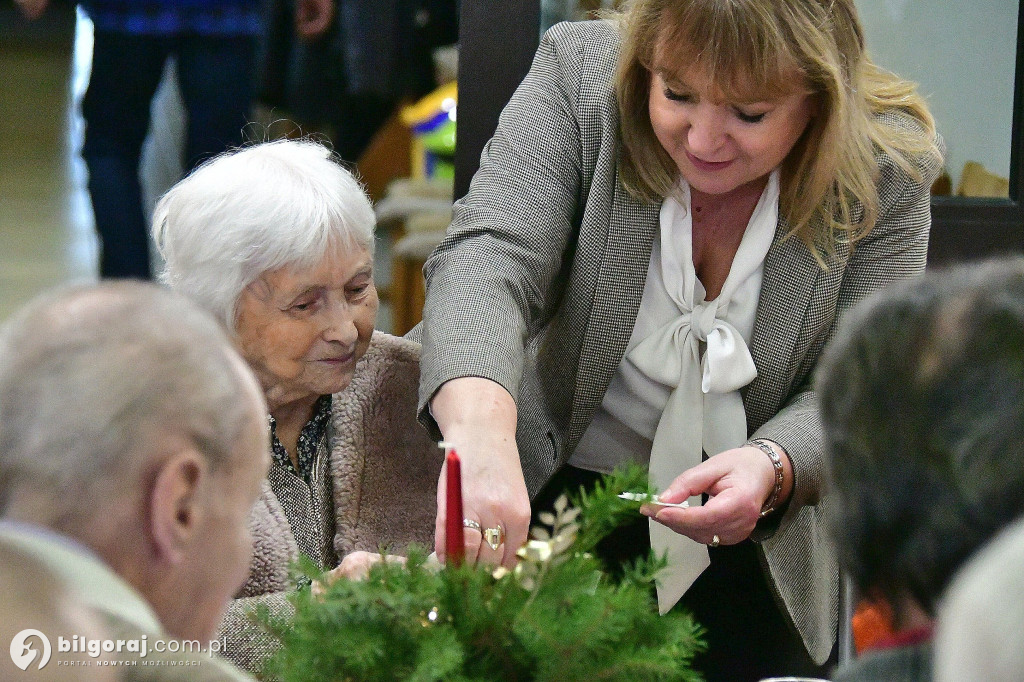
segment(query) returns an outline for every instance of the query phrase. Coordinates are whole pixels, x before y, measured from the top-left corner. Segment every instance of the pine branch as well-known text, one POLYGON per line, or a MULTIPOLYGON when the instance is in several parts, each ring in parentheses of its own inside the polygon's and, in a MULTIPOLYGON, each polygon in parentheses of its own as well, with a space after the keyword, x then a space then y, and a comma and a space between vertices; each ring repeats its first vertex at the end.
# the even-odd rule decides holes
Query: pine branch
POLYGON ((589 493, 582 489, 570 497, 570 503, 574 506, 585 510, 576 547, 581 551, 590 551, 614 529, 635 518, 641 503, 619 498, 619 494, 626 491, 654 493, 645 470, 636 464, 618 470, 598 481, 593 490, 589 493))
MULTIPOLYGON (((289 619, 276 619, 264 611, 259 618, 283 645, 267 670, 285 682, 341 680, 415 680, 419 682, 495 680, 573 681, 658 679, 688 682, 701 679, 691 668, 692 657, 703 648, 701 629, 686 614, 672 613, 659 618, 650 587, 660 562, 647 558, 625 567, 618 579, 605 575, 591 552, 601 538, 622 521, 636 517, 638 503, 618 499, 619 491, 648 491, 646 473, 637 466, 607 478, 591 493, 577 495, 578 508, 560 499, 553 513, 543 518, 548 527, 533 530, 533 538, 520 552, 521 561, 514 571, 467 566, 437 570, 427 567, 423 550, 412 549, 405 565, 380 562, 363 581, 336 580, 320 598, 303 589, 292 597, 296 613, 289 619)), ((321 578, 309 563, 302 570, 312 580, 321 578)))

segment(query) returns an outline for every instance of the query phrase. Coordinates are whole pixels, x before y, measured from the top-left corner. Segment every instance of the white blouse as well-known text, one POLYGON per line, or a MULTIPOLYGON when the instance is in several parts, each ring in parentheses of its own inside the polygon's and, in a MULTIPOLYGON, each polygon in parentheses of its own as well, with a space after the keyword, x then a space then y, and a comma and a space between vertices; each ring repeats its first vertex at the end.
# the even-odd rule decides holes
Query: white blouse
MULTIPOLYGON (((740 390, 758 375, 747 345, 753 330, 761 285, 764 259, 774 237, 778 219, 779 179, 777 170, 771 174, 747 226, 719 297, 705 301, 706 291, 696 275, 692 254, 692 218, 689 207, 689 186, 681 179, 681 199, 667 198, 660 211, 660 239, 655 240, 638 315, 627 348, 594 419, 571 458, 570 465, 606 473, 628 458, 648 465, 652 484, 659 490, 665 489, 680 473, 702 462, 702 451, 712 455, 744 444, 747 435, 746 420, 740 390)), ((667 612, 708 564, 706 548, 652 521, 652 544, 657 552, 669 551, 669 566, 659 584, 659 604, 667 612)), ((701 504, 699 495, 690 504, 701 504)))

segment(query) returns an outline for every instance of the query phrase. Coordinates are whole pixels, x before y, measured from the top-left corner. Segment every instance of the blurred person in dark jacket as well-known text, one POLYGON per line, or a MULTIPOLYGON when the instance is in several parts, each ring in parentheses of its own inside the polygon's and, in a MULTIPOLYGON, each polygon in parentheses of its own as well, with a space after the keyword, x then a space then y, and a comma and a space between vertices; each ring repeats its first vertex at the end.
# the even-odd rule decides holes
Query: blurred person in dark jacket
MULTIPOLYGON (((183 167, 188 171, 205 158, 242 143, 253 97, 257 42, 264 29, 264 7, 255 0, 83 0, 79 3, 95 26, 92 71, 81 109, 86 125, 83 153, 89 172, 89 187, 97 232, 101 240, 100 277, 151 278, 147 218, 144 214, 139 176, 141 149, 150 126, 151 104, 169 58, 177 59, 177 76, 187 116, 183 167)), ((329 28, 333 11, 333 0, 296 0, 293 13, 295 34, 310 40, 329 28)), ((33 19, 43 14, 50 0, 17 0, 24 14, 33 19)))
POLYGON ((436 87, 432 54, 436 47, 452 44, 458 41, 458 0, 333 0, 333 19, 329 28, 313 40, 296 40, 290 26, 295 0, 269 0, 268 30, 260 53, 258 99, 270 108, 281 107, 304 128, 322 131, 330 137, 334 150, 344 159, 355 163, 366 150, 375 134, 402 102, 418 99, 436 87))

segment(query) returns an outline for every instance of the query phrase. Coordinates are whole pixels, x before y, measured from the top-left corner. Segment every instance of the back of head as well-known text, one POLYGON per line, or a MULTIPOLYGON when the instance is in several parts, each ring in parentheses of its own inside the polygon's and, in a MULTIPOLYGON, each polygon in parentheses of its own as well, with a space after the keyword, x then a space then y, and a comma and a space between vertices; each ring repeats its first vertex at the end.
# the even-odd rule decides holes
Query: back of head
POLYGON ((891 288, 864 303, 844 324, 820 364, 817 388, 826 435, 828 471, 834 499, 832 529, 843 564, 863 592, 887 598, 894 605, 909 596, 933 616, 936 601, 956 569, 987 539, 1024 511, 1024 444, 1019 437, 1024 425, 1024 260, 964 265, 891 288))
POLYGON ((963 680, 984 680, 988 682, 1024 682, 1024 548, 1024 520, 1019 520, 1003 532, 972 559, 951 584, 940 609, 934 643, 934 679, 938 682, 959 682, 963 680))
POLYGON ((60 290, 39 297, 14 315, 0 330, 0 514, 36 522, 76 536, 114 504, 130 501, 144 477, 145 468, 169 438, 190 439, 216 469, 227 461, 241 433, 252 428, 255 399, 261 401, 261 393, 217 321, 183 297, 153 285, 127 282, 60 290))
POLYGON ((302 269, 317 265, 331 248, 340 244, 360 246, 372 253, 375 219, 371 203, 356 178, 328 148, 310 140, 283 139, 229 151, 204 163, 165 194, 155 208, 152 228, 154 240, 166 264, 161 279, 175 290, 190 297, 218 317, 231 330, 235 324, 235 306, 243 289, 266 272, 286 267, 302 269))

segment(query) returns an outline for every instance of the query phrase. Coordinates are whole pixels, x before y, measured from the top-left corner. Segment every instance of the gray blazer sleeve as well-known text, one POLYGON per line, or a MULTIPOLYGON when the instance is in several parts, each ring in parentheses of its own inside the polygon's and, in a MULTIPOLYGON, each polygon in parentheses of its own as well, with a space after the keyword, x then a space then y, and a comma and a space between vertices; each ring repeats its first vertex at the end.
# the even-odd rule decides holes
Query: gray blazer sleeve
POLYGON ((526 338, 543 323, 543 311, 552 309, 553 284, 564 263, 579 200, 581 180, 579 125, 575 108, 581 73, 566 72, 566 62, 579 65, 579 60, 562 60, 564 50, 572 50, 571 35, 555 26, 541 41, 532 68, 502 113, 495 134, 482 151, 480 167, 465 198, 455 204, 452 223, 445 238, 424 266, 428 292, 425 299, 419 411, 424 424, 433 425, 424 406, 444 382, 462 376, 484 376, 502 385, 516 399, 522 376, 526 338))

